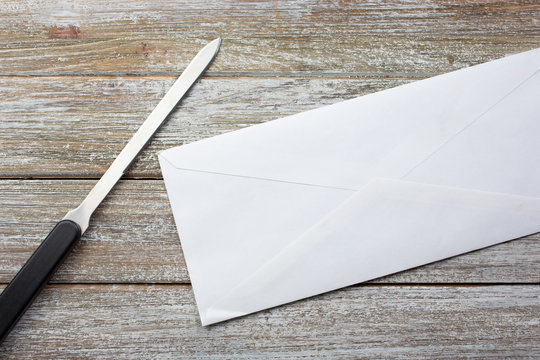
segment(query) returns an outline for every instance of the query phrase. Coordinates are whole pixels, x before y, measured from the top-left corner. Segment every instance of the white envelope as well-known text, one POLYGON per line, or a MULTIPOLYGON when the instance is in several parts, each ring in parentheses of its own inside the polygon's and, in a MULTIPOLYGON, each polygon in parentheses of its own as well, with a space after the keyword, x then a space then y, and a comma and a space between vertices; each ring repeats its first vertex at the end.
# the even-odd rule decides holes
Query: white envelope
POLYGON ((265 123, 164 151, 158 155, 203 326, 411 268, 540 231, 540 48, 531 51, 265 123))

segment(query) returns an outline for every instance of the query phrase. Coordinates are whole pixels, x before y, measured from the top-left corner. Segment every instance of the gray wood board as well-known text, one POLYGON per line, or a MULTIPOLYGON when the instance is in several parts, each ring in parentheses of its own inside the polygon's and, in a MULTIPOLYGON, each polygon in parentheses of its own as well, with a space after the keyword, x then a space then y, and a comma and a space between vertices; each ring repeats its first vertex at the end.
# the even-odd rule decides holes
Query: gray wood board
POLYGON ((212 72, 286 72, 297 71, 315 73, 400 73, 431 74, 448 71, 537 47, 540 41, 537 22, 540 17, 540 5, 533 1, 501 2, 448 1, 426 2, 394 1, 257 1, 243 2, 181 1, 173 0, 150 2, 84 0, 73 4, 65 9, 52 2, 9 1, 0 8, 0 50, 0 68, 3 73, 95 73, 108 72, 133 73, 177 72, 186 66, 190 59, 205 42, 222 36, 223 44, 219 62, 212 67, 212 72))
MULTIPOLYGON (((189 278, 163 182, 159 180, 128 180, 120 182, 96 213, 86 234, 53 278, 54 282, 97 283, 119 282, 124 283, 189 283, 189 278)), ((2 180, 0 184, 2 203, 0 210, 0 282, 8 282, 56 223, 67 211, 79 203, 94 184, 95 180, 2 180)), ((381 279, 375 282, 422 283, 529 283, 540 282, 540 234, 527 237, 381 279)))
POLYGON ((129 358, 235 358, 239 359, 292 358, 403 358, 426 359, 485 358, 534 358, 540 356, 539 330, 540 294, 536 286, 371 286, 351 287, 208 327, 201 327, 191 289, 181 285, 56 285, 47 287, 0 349, 0 357, 19 359, 50 358, 95 358, 106 359, 129 358))
MULTIPOLYGON (((76 76, 56 77, 0 77, 3 84, 0 88, 0 111, 2 118, 0 125, 0 177, 57 177, 63 178, 100 177, 175 80, 172 76, 132 77, 92 77, 76 76)), ((158 151, 321 106, 406 83, 408 80, 400 78, 383 78, 379 79, 351 78, 324 79, 314 78, 288 78, 213 77, 204 79, 197 84, 140 155, 127 173, 127 177, 161 177, 156 155, 158 151)))

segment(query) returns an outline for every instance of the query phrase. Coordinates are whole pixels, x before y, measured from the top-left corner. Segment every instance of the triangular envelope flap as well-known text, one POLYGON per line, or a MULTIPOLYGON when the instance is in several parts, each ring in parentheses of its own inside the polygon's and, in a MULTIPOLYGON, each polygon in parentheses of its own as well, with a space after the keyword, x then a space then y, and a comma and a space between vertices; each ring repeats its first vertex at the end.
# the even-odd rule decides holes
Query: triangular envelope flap
MULTIPOLYGON (((193 171, 176 169, 160 154, 159 159, 174 217, 177 227, 200 314, 204 324, 204 315, 215 300, 224 296, 230 288, 235 287, 309 228, 318 222, 355 192, 348 190, 330 188, 193 171)), ((237 316, 229 312, 229 317, 237 316)))
POLYGON ((275 256, 246 280, 213 304, 206 314, 205 323, 212 323, 229 319, 231 314, 242 315, 393 273, 533 233, 537 231, 540 220, 540 199, 443 187, 395 180, 379 179, 368 184, 321 221, 275 256))
POLYGON ((222 135, 168 150, 161 153, 178 168, 345 188, 358 189, 375 176, 397 178, 402 177, 413 167, 506 96, 540 67, 540 49, 527 52, 394 88, 222 135))

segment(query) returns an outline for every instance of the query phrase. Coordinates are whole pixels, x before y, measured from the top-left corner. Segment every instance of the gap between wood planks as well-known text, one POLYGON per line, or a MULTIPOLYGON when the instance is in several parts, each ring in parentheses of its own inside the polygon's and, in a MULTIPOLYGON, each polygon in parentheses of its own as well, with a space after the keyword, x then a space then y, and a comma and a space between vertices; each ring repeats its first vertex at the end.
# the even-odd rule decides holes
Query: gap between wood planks
MULTIPOLYGON (((278 77, 289 78, 315 78, 328 79, 361 78, 410 79, 422 79, 442 74, 440 73, 424 73, 402 72, 207 72, 200 79, 209 78, 274 78, 278 77)), ((112 78, 116 77, 137 78, 145 77, 148 78, 169 78, 178 77, 183 71, 173 72, 29 72, 25 73, 17 72, 4 72, 0 71, 0 77, 91 77, 112 78)))
MULTIPOLYGON (((536 287, 540 285, 537 283, 517 282, 513 283, 509 282, 500 282, 460 283, 407 283, 403 282, 387 283, 367 282, 352 285, 331 291, 329 293, 348 288, 358 288, 367 287, 374 288, 403 287, 425 287, 436 288, 451 287, 455 288, 472 287, 485 287, 508 286, 523 286, 536 287)), ((169 288, 173 287, 191 289, 192 287, 191 283, 173 282, 126 283, 120 282, 117 283, 113 282, 104 283, 98 282, 55 282, 45 285, 51 288, 72 288, 79 287, 84 288, 97 286, 102 287, 110 287, 143 288, 147 287, 162 288, 169 288)), ((0 290, 6 287, 8 283, 1 282, 0 285, 0 290)))
MULTIPOLYGON (((46 180, 69 181, 84 180, 92 181, 93 180, 97 181, 102 177, 89 176, 91 177, 61 177, 49 176, 51 177, 43 176, 36 176, 38 177, 30 176, 17 176, 19 175, 12 176, 0 175, 0 181, 17 180, 26 181, 24 180, 30 181, 41 180, 45 181, 46 180)), ((124 176, 120 179, 123 180, 149 181, 163 180, 163 177, 136 177, 124 176)))

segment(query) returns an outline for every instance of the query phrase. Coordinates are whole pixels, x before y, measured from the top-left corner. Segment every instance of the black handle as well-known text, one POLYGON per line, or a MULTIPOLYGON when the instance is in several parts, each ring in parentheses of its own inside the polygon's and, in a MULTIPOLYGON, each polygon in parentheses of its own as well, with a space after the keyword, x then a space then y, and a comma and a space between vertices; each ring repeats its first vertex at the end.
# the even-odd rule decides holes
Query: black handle
POLYGON ((0 295, 0 343, 4 339, 18 320, 41 290, 55 270, 69 252, 78 239, 82 236, 79 226, 75 222, 68 220, 61 220, 53 229, 0 295))

